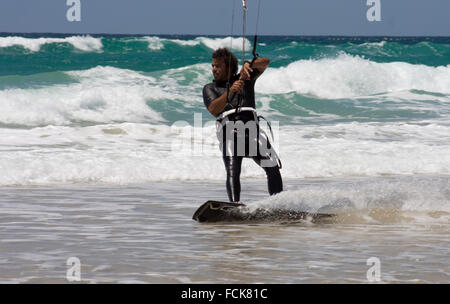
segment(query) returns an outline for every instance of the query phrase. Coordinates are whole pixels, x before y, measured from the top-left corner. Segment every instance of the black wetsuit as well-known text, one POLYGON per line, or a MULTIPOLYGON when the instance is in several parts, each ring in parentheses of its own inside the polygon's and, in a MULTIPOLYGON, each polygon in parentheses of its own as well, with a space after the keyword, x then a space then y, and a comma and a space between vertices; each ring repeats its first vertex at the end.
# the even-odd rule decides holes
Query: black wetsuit
MULTIPOLYGON (((226 122, 222 122, 222 126, 219 128, 218 136, 220 141, 220 145, 227 174, 226 186, 229 199, 232 202, 240 201, 240 191, 241 193, 240 178, 242 159, 245 157, 250 157, 260 166, 265 170, 268 181, 268 190, 271 195, 281 192, 283 188, 278 159, 275 162, 272 154, 271 158, 260 150, 261 140, 259 125, 253 113, 248 111, 243 111, 238 113, 230 114, 226 122), (238 137, 235 126, 239 123, 251 125, 254 120, 256 127, 256 134, 245 129, 245 153, 238 153, 237 149, 238 145, 238 137), (256 143, 256 153, 250 149, 251 143, 256 143), (227 130, 232 134, 227 140, 227 130), (232 128, 227 128, 227 124, 229 126, 232 121, 232 128), (230 147, 230 137, 232 142, 230 147)), ((251 74, 251 80, 245 81, 244 88, 244 94, 235 94, 221 113, 237 107, 241 101, 241 107, 248 107, 255 108, 254 86, 256 79, 262 74, 255 68, 251 74)), ((208 108, 211 103, 227 91, 227 81, 219 82, 215 81, 204 86, 203 91, 204 104, 208 108)), ((268 149, 273 149, 267 139, 263 140, 268 149)), ((230 85, 239 78, 239 74, 231 80, 230 85)))

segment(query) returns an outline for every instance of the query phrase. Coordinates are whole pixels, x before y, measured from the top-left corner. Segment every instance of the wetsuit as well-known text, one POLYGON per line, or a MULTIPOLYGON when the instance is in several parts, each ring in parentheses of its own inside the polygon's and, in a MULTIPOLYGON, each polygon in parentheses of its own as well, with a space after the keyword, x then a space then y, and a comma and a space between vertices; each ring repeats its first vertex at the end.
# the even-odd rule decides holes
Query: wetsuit
MULTIPOLYGON (((218 119, 218 128, 217 133, 227 174, 226 186, 229 199, 232 203, 240 201, 240 177, 242 161, 244 157, 252 158, 255 162, 265 170, 268 181, 268 190, 271 195, 281 192, 283 188, 278 157, 265 134, 259 127, 258 119, 254 113, 249 111, 243 111, 231 114, 221 120, 218 119)), ((256 79, 262 74, 257 69, 253 69, 250 80, 246 81, 243 88, 244 94, 234 94, 233 98, 229 100, 223 111, 219 115, 227 111, 237 107, 240 102, 242 107, 255 108, 254 86, 256 79)), ((208 108, 211 103, 227 91, 227 81, 218 82, 214 81, 204 86, 203 91, 204 104, 208 108)), ((235 81, 239 79, 239 75, 235 75, 230 82, 230 86, 235 81)))

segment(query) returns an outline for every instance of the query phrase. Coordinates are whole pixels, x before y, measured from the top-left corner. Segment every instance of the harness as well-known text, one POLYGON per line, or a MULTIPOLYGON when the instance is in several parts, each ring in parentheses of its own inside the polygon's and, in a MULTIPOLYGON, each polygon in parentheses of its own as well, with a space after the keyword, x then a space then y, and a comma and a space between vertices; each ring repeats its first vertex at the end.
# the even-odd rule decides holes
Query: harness
MULTIPOLYGON (((218 131, 220 127, 223 128, 229 120, 235 121, 239 120, 230 119, 230 115, 239 113, 244 112, 251 112, 255 121, 259 131, 258 133, 262 133, 267 139, 268 137, 265 131, 260 127, 259 123, 261 119, 266 120, 271 136, 272 142, 274 142, 274 137, 270 122, 262 115, 258 115, 256 110, 251 107, 238 107, 221 113, 216 119, 216 126, 218 131)), ((282 168, 282 164, 280 159, 273 148, 271 152, 275 154, 280 170, 282 168)))

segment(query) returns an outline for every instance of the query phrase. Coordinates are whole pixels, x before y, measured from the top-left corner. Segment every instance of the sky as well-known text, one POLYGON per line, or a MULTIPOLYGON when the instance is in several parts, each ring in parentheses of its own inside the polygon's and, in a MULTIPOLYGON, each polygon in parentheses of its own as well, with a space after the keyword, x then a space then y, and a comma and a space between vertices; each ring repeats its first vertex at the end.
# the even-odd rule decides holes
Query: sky
MULTIPOLYGON (((207 35, 238 35, 242 33, 242 0, 78 0, 81 4, 80 21, 68 22, 67 11, 74 5, 67 5, 67 0, 0 0, 0 32, 29 33, 70 33, 93 34, 97 33, 120 34, 178 34, 207 35), (235 9, 233 21, 233 4, 235 9)), ((258 31, 258 35, 336 35, 359 36, 450 36, 450 0, 248 0, 247 35, 253 35, 256 31, 256 18, 258 11, 258 1, 261 1, 260 17, 258 31), (380 2, 380 21, 368 21, 367 13, 375 4, 368 5, 367 2, 380 2)))

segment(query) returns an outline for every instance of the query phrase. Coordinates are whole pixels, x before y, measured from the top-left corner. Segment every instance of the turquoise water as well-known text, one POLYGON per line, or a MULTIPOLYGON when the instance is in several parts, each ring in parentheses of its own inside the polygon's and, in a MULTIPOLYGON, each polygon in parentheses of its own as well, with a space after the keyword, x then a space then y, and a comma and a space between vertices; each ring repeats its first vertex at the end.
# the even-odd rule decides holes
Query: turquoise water
MULTIPOLYGON (((146 72, 161 71, 201 63, 209 62, 212 49, 208 44, 208 40, 221 39, 216 37, 174 36, 94 36, 93 37, 101 40, 102 46, 101 51, 95 52, 81 50, 68 42, 42 44, 38 51, 30 50, 26 42, 22 45, 18 44, 0 48, 0 75, 26 75, 62 71, 88 69, 101 65, 146 72)), ((343 52, 353 56, 359 56, 378 63, 399 61, 430 66, 448 65, 450 58, 450 52, 449 37, 387 38, 315 37, 305 38, 299 37, 261 36, 258 40, 258 53, 271 59, 271 67, 281 67, 298 60, 333 58, 343 52)), ((50 35, 36 35, 28 34, 26 39, 64 39, 72 36, 50 35)), ((236 53, 240 59, 239 38, 235 37, 236 53)), ((17 37, 2 33, 1 38, 6 41, 12 37, 17 37)), ((249 50, 246 55, 250 57, 249 50)), ((248 42, 252 42, 251 37, 248 42)))
MULTIPOLYGON (((202 87, 211 80, 211 54, 217 47, 229 47, 241 59, 242 37, 167 36, 82 36, 1 34, 0 41, 0 128, 3 137, 1 166, 7 174, 0 178, 0 184, 99 183, 113 183, 203 179, 218 180, 224 178, 222 170, 212 172, 210 166, 221 168, 214 128, 214 119, 202 104, 202 87), (177 149, 190 136, 192 145, 198 145, 202 155, 193 155, 188 164, 177 149), (188 130, 182 126, 196 127, 188 130), (160 162, 162 156, 168 162, 160 162)), ((281 37, 261 36, 258 41, 258 53, 271 59, 270 66, 256 83, 257 110, 275 125, 276 144, 285 162, 284 176, 291 178, 412 174, 448 174, 450 166, 448 152, 450 145, 450 45, 449 37, 393 38, 335 37, 281 37)), ((248 167, 242 175, 263 177, 260 172, 248 167)), ((251 39, 245 39, 246 58, 250 59, 251 39)))
MULTIPOLYGON (((269 100, 269 116, 286 123, 327 122, 333 116, 332 122, 343 121, 390 121, 437 118, 448 115, 447 108, 440 107, 443 100, 448 100, 450 45, 448 38, 414 38, 282 37, 262 36, 258 42, 258 53, 271 59, 271 73, 265 82, 261 80, 260 89, 262 100, 269 100), (417 96, 424 105, 419 106, 413 101, 417 96), (407 101, 398 95, 408 91, 407 101), (276 86, 277 81, 282 82, 281 86, 276 86)), ((155 98, 143 96, 150 110, 156 111, 169 124, 181 119, 192 122, 191 109, 207 114, 201 103, 188 103, 177 93, 190 87, 194 89, 188 98, 201 101, 201 86, 210 80, 209 61, 214 48, 232 46, 237 57, 241 57, 241 38, 178 36, 98 36, 25 35, 21 37, 4 34, 0 38, 0 91, 19 89, 25 92, 38 89, 49 90, 59 87, 79 84, 83 80, 69 73, 76 71, 94 71, 100 67, 112 68, 104 76, 131 71, 148 78, 157 80, 170 92, 168 97, 155 98), (173 78, 169 84, 167 77, 173 78)), ((20 121, 9 121, 0 118, 0 124, 29 125, 20 121)), ((247 39, 247 48, 252 47, 247 39)))

